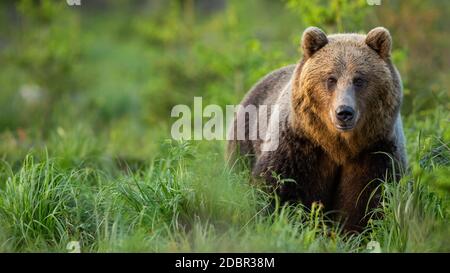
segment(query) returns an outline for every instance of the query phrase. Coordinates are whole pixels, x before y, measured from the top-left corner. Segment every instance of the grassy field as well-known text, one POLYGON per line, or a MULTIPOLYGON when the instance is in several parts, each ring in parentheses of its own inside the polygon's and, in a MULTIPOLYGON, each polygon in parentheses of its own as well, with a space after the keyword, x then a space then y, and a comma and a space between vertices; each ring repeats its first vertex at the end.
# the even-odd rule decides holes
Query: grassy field
MULTIPOLYGON (((449 4, 444 1, 412 1, 407 5, 396 2, 378 7, 344 5, 328 14, 319 0, 309 5, 296 1, 228 1, 208 9, 194 6, 192 1, 140 1, 139 6, 128 1, 100 1, 100 6, 69 7, 59 1, 21 1, 4 1, 0 6, 0 208, 0 252, 67 252, 68 242, 78 241, 83 252, 269 252, 368 252, 367 244, 372 241, 378 242, 383 252, 450 252, 449 206, 450 182, 450 128, 448 32, 449 4), (362 234, 344 234, 338 225, 329 221, 319 206, 308 209, 298 206, 268 210, 271 197, 249 183, 249 172, 229 170, 224 161, 224 141, 201 141, 179 142, 170 139, 170 109, 177 104, 192 105, 194 96, 202 96, 205 104, 214 103, 222 106, 238 103, 245 93, 260 77, 274 69, 297 61, 299 57, 298 44, 302 30, 313 23, 329 31, 366 31, 376 24, 390 28, 394 38, 393 58, 401 72, 405 86, 405 98, 402 110, 410 168, 399 184, 383 184, 382 220, 374 220, 362 234), (410 20, 419 20, 414 31, 408 30, 410 20), (304 11, 317 16, 302 16, 304 11)), ((352 1, 330 1, 334 3, 348 3, 352 1)))

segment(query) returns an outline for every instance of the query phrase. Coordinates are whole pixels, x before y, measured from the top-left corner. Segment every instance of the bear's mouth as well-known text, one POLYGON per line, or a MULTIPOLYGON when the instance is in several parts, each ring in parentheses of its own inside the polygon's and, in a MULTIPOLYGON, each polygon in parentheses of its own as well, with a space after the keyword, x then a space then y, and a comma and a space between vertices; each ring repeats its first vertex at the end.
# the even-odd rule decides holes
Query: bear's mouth
POLYGON ((354 124, 348 124, 344 125, 336 124, 335 126, 337 130, 342 132, 346 132, 350 131, 355 127, 354 124))

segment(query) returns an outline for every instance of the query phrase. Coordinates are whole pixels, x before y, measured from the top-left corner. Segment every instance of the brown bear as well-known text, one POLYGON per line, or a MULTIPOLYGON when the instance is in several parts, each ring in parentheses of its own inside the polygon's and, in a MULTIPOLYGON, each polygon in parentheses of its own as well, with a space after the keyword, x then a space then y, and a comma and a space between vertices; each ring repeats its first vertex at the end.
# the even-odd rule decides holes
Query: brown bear
POLYGON ((253 178, 262 178, 272 186, 282 202, 300 202, 308 207, 314 202, 320 202, 326 211, 334 211, 337 219, 341 220, 347 230, 359 230, 367 224, 367 212, 378 205, 380 196, 379 185, 383 181, 400 179, 400 172, 406 165, 405 143, 400 112, 402 97, 402 85, 400 76, 390 57, 392 41, 389 31, 381 26, 371 30, 367 35, 353 34, 336 34, 327 36, 320 28, 310 27, 304 31, 301 44, 304 57, 296 64, 273 71, 253 86, 241 103, 241 107, 231 127, 227 152, 230 162, 234 163, 238 156, 250 155, 253 178), (278 107, 276 119, 271 111, 267 111, 267 116, 249 117, 245 111, 247 105, 261 109, 262 105, 278 107), (255 139, 249 137, 261 126, 261 118, 271 120, 264 132, 265 137, 255 139), (274 147, 262 149, 263 145, 274 145, 266 142, 273 136, 279 138, 274 147), (243 130, 246 137, 239 139, 237 132, 243 130), (238 116, 244 116, 243 122, 238 121, 238 116))

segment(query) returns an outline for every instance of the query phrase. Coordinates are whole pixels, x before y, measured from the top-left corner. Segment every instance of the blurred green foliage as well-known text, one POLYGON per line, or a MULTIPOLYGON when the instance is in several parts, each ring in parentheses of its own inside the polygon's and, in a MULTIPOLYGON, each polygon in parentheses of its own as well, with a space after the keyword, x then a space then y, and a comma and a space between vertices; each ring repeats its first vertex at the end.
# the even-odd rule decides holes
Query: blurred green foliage
POLYGON ((394 40, 393 58, 403 77, 405 94, 402 112, 407 116, 438 107, 449 108, 448 76, 449 66, 448 50, 450 39, 447 34, 449 3, 440 1, 383 1, 381 6, 370 6, 364 0, 302 1, 296 0, 274 1, 202 1, 198 0, 160 1, 101 1, 70 7, 64 1, 44 0, 4 1, 0 6, 1 18, 0 35, 1 85, 0 102, 0 137, 7 146, 2 152, 4 156, 20 158, 29 148, 44 145, 59 127, 69 132, 81 127, 90 128, 106 147, 105 153, 115 156, 148 158, 156 149, 158 140, 168 136, 170 122, 169 111, 175 104, 191 104, 194 96, 202 96, 205 103, 224 105, 237 103, 245 93, 261 76, 278 67, 296 62, 300 58, 299 45, 302 30, 310 25, 317 25, 329 32, 366 32, 374 26, 383 25, 391 30, 394 40), (20 150, 9 148, 13 142, 20 150))
POLYGON ((319 26, 330 33, 343 32, 362 31, 366 17, 370 14, 371 9, 366 0, 357 0, 353 1, 341 0, 333 0, 329 1, 319 0, 308 1, 296 0, 287 0, 287 5, 293 12, 298 14, 299 19, 303 21, 305 25, 319 26))

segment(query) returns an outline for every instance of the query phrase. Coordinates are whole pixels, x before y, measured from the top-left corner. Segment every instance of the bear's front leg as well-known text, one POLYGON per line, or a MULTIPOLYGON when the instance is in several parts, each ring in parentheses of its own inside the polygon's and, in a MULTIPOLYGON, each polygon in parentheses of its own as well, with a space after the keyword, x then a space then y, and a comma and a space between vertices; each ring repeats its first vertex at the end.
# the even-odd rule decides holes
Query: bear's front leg
POLYGON ((309 208, 313 202, 320 202, 326 210, 331 210, 332 200, 334 189, 335 179, 338 174, 338 165, 320 148, 315 146, 305 139, 298 139, 290 144, 290 146, 284 146, 289 143, 283 143, 277 151, 264 153, 257 161, 253 169, 253 177, 258 178, 262 178, 278 196, 281 203, 290 203, 292 204, 301 203, 309 208))
POLYGON ((366 226, 371 215, 369 213, 379 205, 381 197, 381 183, 399 179, 398 167, 395 167, 396 175, 393 174, 395 164, 388 154, 380 152, 366 152, 357 158, 346 163, 342 166, 340 178, 337 186, 333 204, 334 210, 338 212, 340 220, 344 222, 344 228, 349 231, 359 231, 366 226))

